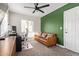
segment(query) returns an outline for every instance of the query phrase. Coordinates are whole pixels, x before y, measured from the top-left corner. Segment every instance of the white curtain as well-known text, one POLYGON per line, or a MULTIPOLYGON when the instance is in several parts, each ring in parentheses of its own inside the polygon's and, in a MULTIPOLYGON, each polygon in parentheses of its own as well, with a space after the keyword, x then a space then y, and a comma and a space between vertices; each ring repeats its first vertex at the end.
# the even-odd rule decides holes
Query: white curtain
POLYGON ((21 20, 21 30, 22 34, 26 33, 26 29, 28 29, 28 37, 31 37, 33 34, 33 21, 25 20, 21 20))

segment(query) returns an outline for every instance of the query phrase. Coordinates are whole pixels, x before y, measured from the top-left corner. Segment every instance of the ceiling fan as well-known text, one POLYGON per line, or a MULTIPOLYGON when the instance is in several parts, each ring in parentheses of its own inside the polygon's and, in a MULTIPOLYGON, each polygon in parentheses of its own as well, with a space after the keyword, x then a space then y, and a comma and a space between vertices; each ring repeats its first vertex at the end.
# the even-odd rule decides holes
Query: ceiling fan
POLYGON ((36 10, 41 12, 43 13, 45 12, 41 10, 41 8, 48 7, 50 5, 48 4, 42 6, 38 6, 39 4, 38 3, 34 3, 34 6, 36 7, 32 7, 24 6, 24 8, 30 8, 35 10, 33 12, 34 14, 36 10))

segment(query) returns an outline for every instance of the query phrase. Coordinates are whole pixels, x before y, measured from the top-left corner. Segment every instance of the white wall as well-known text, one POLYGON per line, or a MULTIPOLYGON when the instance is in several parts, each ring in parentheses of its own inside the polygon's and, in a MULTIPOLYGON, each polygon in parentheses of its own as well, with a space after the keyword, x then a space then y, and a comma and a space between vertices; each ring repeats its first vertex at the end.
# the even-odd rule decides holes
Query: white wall
POLYGON ((7 11, 8 7, 7 3, 0 3, 0 24, 4 16, 6 11, 7 11))
POLYGON ((0 36, 1 34, 1 24, 0 26, 0 36))
POLYGON ((7 3, 0 3, 0 36, 1 34, 1 22, 4 16, 6 11, 7 11, 8 7, 7 3))
POLYGON ((36 17, 25 15, 20 14, 12 12, 9 12, 9 24, 12 25, 16 26, 17 28, 17 33, 21 34, 21 20, 23 19, 28 20, 32 20, 34 23, 34 32, 40 32, 41 31, 40 26, 41 28, 40 23, 41 25, 40 20, 40 18, 38 17, 36 17))
POLYGON ((3 36, 8 33, 8 10, 5 14, 5 16, 1 24, 1 36, 3 36))
POLYGON ((6 11, 8 8, 8 4, 6 3, 0 3, 0 9, 5 12, 6 12, 6 11))

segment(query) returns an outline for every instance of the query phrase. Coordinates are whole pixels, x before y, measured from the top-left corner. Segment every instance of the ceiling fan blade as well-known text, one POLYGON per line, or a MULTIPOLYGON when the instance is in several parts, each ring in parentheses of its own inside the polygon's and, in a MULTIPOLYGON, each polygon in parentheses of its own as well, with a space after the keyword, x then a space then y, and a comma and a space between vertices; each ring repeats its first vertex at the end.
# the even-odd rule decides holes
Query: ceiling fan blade
POLYGON ((35 10, 32 12, 35 13, 35 10))
POLYGON ((36 9, 33 7, 24 6, 24 8, 27 8, 36 9))
POLYGON ((44 13, 45 12, 39 9, 40 12, 44 13))
POLYGON ((46 5, 41 6, 38 8, 42 8, 47 7, 50 5, 48 4, 46 5))

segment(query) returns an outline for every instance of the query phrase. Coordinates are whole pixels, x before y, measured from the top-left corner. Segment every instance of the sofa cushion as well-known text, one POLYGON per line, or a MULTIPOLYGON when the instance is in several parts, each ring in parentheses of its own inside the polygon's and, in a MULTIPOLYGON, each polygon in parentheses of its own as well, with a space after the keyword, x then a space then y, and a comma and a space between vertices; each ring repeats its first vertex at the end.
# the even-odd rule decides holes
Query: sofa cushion
POLYGON ((47 36, 51 36, 51 37, 55 34, 50 33, 49 32, 47 36))
POLYGON ((54 34, 48 33, 48 36, 47 34, 46 39, 48 39, 48 37, 53 37, 54 34))

